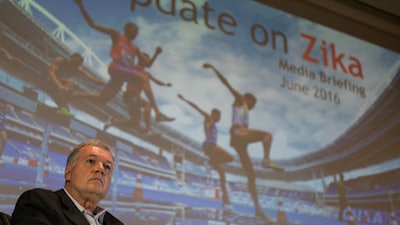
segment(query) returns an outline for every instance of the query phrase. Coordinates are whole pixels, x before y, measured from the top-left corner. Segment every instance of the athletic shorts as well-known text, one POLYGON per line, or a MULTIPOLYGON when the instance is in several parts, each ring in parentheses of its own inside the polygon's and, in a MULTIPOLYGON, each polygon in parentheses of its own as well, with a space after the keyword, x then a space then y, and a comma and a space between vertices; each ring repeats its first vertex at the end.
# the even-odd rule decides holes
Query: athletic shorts
POLYGON ((126 67, 117 63, 113 62, 111 62, 109 66, 108 71, 112 79, 119 79, 123 81, 130 82, 138 82, 138 79, 140 79, 139 75, 139 71, 137 69, 126 67))
POLYGON ((241 148, 247 146, 247 143, 243 141, 241 137, 237 135, 236 134, 236 130, 241 127, 236 126, 238 125, 233 125, 230 129, 230 146, 231 146, 236 149, 239 148, 241 148))

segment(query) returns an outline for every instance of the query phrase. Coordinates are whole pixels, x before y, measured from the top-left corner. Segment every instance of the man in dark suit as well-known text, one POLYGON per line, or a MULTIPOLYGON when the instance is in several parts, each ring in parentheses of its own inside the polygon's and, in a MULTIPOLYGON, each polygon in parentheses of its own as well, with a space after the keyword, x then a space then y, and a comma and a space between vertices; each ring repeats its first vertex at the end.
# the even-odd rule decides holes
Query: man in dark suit
POLYGON ((75 224, 84 225, 94 224, 99 225, 122 225, 124 224, 104 209, 97 205, 106 195, 109 189, 111 182, 114 163, 114 159, 109 147, 105 144, 97 140, 88 140, 76 146, 68 157, 66 167, 64 172, 65 182, 64 188, 56 191, 47 190, 38 188, 24 192, 19 198, 12 214, 11 224, 18 225, 28 224, 43 225, 57 224, 62 225, 71 225, 75 224))

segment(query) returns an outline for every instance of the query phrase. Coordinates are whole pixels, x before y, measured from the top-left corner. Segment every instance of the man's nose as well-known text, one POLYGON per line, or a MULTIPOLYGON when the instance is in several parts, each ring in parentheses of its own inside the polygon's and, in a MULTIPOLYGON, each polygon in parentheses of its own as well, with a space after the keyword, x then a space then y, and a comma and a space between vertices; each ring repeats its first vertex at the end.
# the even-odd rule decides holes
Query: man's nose
POLYGON ((96 165, 96 172, 100 172, 103 176, 105 173, 105 168, 102 162, 98 162, 96 165))

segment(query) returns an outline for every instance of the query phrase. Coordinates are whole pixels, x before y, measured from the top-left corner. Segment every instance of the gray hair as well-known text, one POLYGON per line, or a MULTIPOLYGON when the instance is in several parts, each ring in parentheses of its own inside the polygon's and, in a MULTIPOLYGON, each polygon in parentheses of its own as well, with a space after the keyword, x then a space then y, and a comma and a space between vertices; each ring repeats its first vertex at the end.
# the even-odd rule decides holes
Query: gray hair
POLYGON ((85 141, 75 146, 71 153, 69 155, 67 159, 66 165, 72 165, 74 164, 81 149, 87 146, 92 146, 101 148, 111 153, 112 157, 114 157, 111 151, 109 146, 103 142, 99 140, 95 139, 91 139, 86 141, 85 141))

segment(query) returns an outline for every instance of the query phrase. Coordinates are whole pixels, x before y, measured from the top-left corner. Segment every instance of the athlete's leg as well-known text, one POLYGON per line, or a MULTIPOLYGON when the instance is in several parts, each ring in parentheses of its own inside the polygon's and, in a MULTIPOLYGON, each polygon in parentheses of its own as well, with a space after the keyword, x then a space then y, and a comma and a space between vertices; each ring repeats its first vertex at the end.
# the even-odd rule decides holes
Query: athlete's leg
POLYGON ((71 99, 72 99, 73 95, 72 90, 71 92, 72 82, 70 79, 64 79, 60 78, 60 82, 62 83, 63 87, 62 89, 58 88, 57 84, 53 81, 47 78, 43 80, 43 82, 41 88, 51 97, 58 107, 57 112, 68 116, 72 116, 72 114, 69 110, 68 104, 71 99))
POLYGON ((205 154, 209 157, 209 162, 210 166, 216 170, 219 175, 220 183, 220 187, 223 195, 222 199, 224 206, 224 210, 229 211, 227 210, 233 211, 233 210, 230 205, 230 202, 226 184, 226 181, 225 172, 223 168, 223 163, 229 162, 233 161, 233 157, 225 150, 213 143, 209 143, 205 142, 204 144, 203 142, 203 150, 205 154))
POLYGON ((140 106, 143 110, 143 117, 145 124, 145 132, 147 132, 151 131, 151 106, 149 102, 142 98, 140 98, 139 103, 140 106))
POLYGON ((129 115, 129 119, 122 120, 120 119, 115 119, 111 120, 111 124, 110 125, 118 126, 130 128, 134 127, 135 128, 139 126, 140 126, 141 116, 141 110, 139 105, 137 101, 138 101, 131 92, 127 90, 123 95, 123 101, 125 104, 129 115))
POLYGON ((129 108, 135 109, 130 114, 132 120, 136 121, 136 122, 139 127, 141 119, 143 119, 145 123, 145 128, 143 132, 147 133, 151 131, 151 106, 149 102, 145 99, 140 96, 143 90, 143 86, 142 82, 138 83, 139 82, 129 82, 127 86, 127 89, 124 95, 124 101, 125 99, 125 95, 127 94, 131 95, 126 97, 128 98, 126 102, 126 103, 128 107, 129 108))
POLYGON ((106 104, 113 97, 119 92, 124 82, 123 80, 122 80, 111 78, 100 93, 94 93, 78 92, 74 92, 73 96, 76 100, 77 98, 82 99, 87 99, 87 100, 102 104, 106 104))
POLYGON ((220 186, 223 196, 222 195, 222 200, 224 205, 230 205, 230 201, 227 189, 226 182, 225 172, 222 164, 211 164, 211 165, 217 172, 219 174, 220 186))
POLYGON ((247 143, 262 142, 264 156, 262 161, 261 166, 265 168, 270 168, 276 171, 284 171, 284 168, 281 167, 271 160, 270 159, 270 152, 272 140, 272 136, 271 133, 264 131, 255 129, 241 128, 236 128, 235 131, 235 135, 247 143))
POLYGON ((140 127, 141 117, 141 116, 140 96, 140 92, 136 92, 136 89, 131 85, 129 83, 126 91, 123 95, 123 100, 127 108, 127 110, 129 114, 130 120, 126 124, 130 127, 140 127))
POLYGON ((270 151, 272 140, 272 135, 268 132, 260 130, 241 127, 242 128, 236 128, 235 131, 235 136, 247 143, 262 142, 263 147, 264 159, 265 160, 269 160, 270 151))
POLYGON ((212 151, 210 151, 210 155, 209 156, 211 161, 216 164, 222 164, 232 162, 234 159, 232 155, 224 149, 216 145, 215 145, 212 151))
POLYGON ((142 82, 142 74, 138 70, 124 67, 112 62, 108 68, 108 72, 110 76, 110 79, 103 89, 100 94, 93 93, 89 93, 75 92, 73 97, 82 97, 95 102, 105 104, 113 98, 121 89, 124 82, 142 82))
POLYGON ((248 178, 248 188, 254 203, 255 211, 255 215, 269 223, 273 222, 263 211, 261 206, 259 203, 256 185, 256 179, 252 161, 249 156, 247 149, 248 144, 257 140, 263 137, 262 133, 256 133, 252 135, 249 135, 248 129, 242 129, 233 127, 231 130, 231 145, 237 152, 243 168, 248 178))
POLYGON ((163 121, 172 121, 175 119, 173 118, 168 117, 161 113, 156 102, 153 92, 148 75, 147 76, 147 80, 146 78, 143 82, 143 89, 149 101, 151 108, 154 110, 156 118, 156 121, 160 122, 163 121))
POLYGON ((128 84, 127 89, 123 94, 123 101, 127 109, 127 111, 129 115, 129 119, 122 119, 114 118, 105 124, 103 130, 107 129, 111 126, 118 126, 123 127, 130 128, 134 127, 135 128, 139 126, 140 125, 141 117, 141 111, 139 103, 138 105, 138 100, 136 96, 136 90, 131 86, 133 85, 128 84))
MULTIPOLYGON (((67 100, 68 90, 64 89, 59 89, 56 83, 52 80, 48 78, 47 78, 43 80, 42 87, 41 87, 53 100, 59 108, 68 106, 67 105, 67 100)), ((68 88, 70 88, 71 82, 66 82, 69 80, 61 79, 60 78, 60 82, 61 82, 63 86, 68 85, 68 88)))
POLYGON ((248 181, 248 188, 252 198, 254 204, 256 216, 257 216, 262 213, 262 209, 259 203, 258 195, 256 186, 256 182, 255 175, 253 167, 252 162, 247 152, 247 144, 243 144, 234 147, 237 152, 243 168, 246 173, 248 181))
POLYGON ((106 103, 112 98, 121 90, 122 86, 127 79, 128 77, 132 76, 131 74, 138 72, 135 70, 130 70, 126 69, 123 67, 121 67, 114 63, 110 63, 109 68, 108 66, 108 71, 110 75, 110 79, 101 92, 98 96, 95 96, 94 100, 98 101, 105 104, 106 103))
POLYGON ((64 108, 62 107, 68 108, 68 100, 71 99, 72 93, 70 91, 66 90, 58 90, 52 98, 59 108, 64 108))
POLYGON ((57 100, 56 100, 59 107, 64 107, 68 108, 68 103, 70 100, 72 96, 72 85, 73 87, 72 80, 70 79, 60 79, 66 89, 67 90, 58 91, 57 96, 57 100))
POLYGON ((149 79, 147 78, 143 83, 142 85, 143 89, 144 92, 149 101, 151 107, 154 111, 156 115, 160 113, 159 108, 158 110, 158 105, 156 103, 155 99, 150 83, 149 79))

